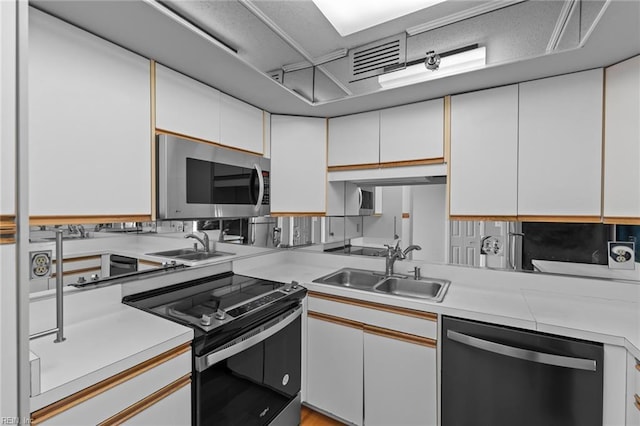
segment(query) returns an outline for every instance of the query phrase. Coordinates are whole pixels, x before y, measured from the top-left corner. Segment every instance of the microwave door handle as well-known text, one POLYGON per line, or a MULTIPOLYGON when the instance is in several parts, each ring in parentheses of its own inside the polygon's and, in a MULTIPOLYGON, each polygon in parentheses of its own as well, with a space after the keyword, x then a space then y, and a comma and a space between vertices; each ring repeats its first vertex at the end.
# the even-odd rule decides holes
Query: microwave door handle
POLYGON ((254 208, 257 212, 260 208, 263 200, 264 194, 264 179, 262 174, 262 170, 259 164, 255 164, 254 167, 257 173, 258 180, 259 184, 259 191, 257 199, 257 202, 254 208))
POLYGON ((359 186, 358 188, 358 203, 360 210, 362 207, 363 199, 363 195, 362 190, 359 186))

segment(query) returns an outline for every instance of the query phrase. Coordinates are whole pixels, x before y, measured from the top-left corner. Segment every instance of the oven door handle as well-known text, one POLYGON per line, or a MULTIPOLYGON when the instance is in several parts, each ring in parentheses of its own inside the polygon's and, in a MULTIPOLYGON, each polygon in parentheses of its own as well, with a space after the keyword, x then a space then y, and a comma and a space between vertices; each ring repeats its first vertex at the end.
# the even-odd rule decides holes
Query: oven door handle
POLYGON ((278 318, 278 321, 269 325, 271 322, 256 328, 235 339, 235 343, 223 345, 223 349, 216 350, 202 356, 195 358, 195 367, 198 372, 202 372, 217 363, 233 356, 267 339, 285 328, 302 315, 302 307, 300 306, 278 318))
POLYGON ((262 172, 262 170, 259 164, 255 164, 254 167, 257 173, 259 187, 259 191, 256 204, 254 207, 255 211, 259 211, 260 207, 261 207, 264 196, 264 178, 262 172))

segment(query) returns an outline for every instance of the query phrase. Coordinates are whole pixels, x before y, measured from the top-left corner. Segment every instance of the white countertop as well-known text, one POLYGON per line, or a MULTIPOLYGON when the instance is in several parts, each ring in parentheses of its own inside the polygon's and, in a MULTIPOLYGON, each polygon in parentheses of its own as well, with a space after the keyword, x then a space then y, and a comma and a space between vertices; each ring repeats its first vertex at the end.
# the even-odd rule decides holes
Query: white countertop
POLYGON ((592 277, 622 280, 640 281, 640 263, 635 262, 635 269, 630 270, 622 269, 612 269, 605 265, 589 264, 555 261, 539 260, 535 259, 531 261, 534 267, 541 272, 592 277))
MULTIPOLYGON (((415 265, 421 266, 423 276, 450 280, 451 284, 442 303, 363 291, 311 282, 316 279, 344 267, 384 271, 384 258, 335 255, 309 250, 274 250, 220 243, 217 250, 237 253, 229 259, 214 258, 203 267, 187 269, 178 276, 188 280, 219 273, 232 268, 235 273, 284 282, 298 281, 310 290, 447 315, 623 346, 640 359, 640 284, 531 273, 521 273, 447 265, 424 264, 407 261, 396 262, 396 272, 406 273, 415 265)), ((31 349, 41 360, 41 395, 31 398, 32 410, 38 409, 192 339, 193 333, 191 329, 121 304, 122 295, 170 284, 177 276, 170 275, 162 278, 92 290, 65 289, 66 343, 53 344, 54 335, 31 341, 31 349)), ((68 245, 64 255, 98 253, 116 253, 144 259, 144 253, 190 246, 181 234, 169 236, 139 236, 106 242, 106 238, 68 245)), ((32 295, 30 333, 50 328, 55 317, 53 297, 51 291, 32 295)))
MULTIPOLYGON (((372 259, 355 256, 344 256, 298 250, 286 254, 280 253, 234 262, 234 272, 247 275, 286 282, 297 280, 310 290, 421 310, 549 333, 626 347, 635 357, 640 358, 640 284, 550 275, 546 274, 503 271, 444 265, 422 264, 422 271, 424 276, 451 280, 451 284, 444 299, 441 303, 363 291, 311 282, 316 279, 344 267, 353 267, 379 271, 384 270, 384 259, 372 259)), ((396 262, 396 271, 404 273, 418 262, 396 262)))
MULTIPOLYGON (((121 297, 121 286, 116 285, 99 289, 71 292, 65 295, 65 314, 66 324, 64 328, 65 342, 54 344, 55 334, 30 341, 30 350, 40 358, 40 375, 41 393, 31 398, 31 411, 37 410, 184 343, 192 341, 193 335, 192 329, 147 313, 120 303, 121 297)), ((46 329, 46 322, 36 318, 55 317, 55 299, 49 298, 31 302, 32 329, 46 329)))

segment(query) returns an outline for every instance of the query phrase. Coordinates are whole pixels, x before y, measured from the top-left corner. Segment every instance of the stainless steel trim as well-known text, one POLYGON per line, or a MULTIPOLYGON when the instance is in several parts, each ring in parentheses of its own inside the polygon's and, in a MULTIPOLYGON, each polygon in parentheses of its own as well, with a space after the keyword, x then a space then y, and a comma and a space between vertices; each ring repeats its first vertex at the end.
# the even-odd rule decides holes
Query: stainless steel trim
POLYGON ((59 343, 65 341, 64 334, 63 296, 63 259, 63 229, 56 229, 56 259, 58 260, 56 268, 57 268, 56 279, 56 325, 57 331, 54 343, 59 343))
POLYGON ((217 363, 223 360, 239 353, 250 347, 259 343, 274 335, 288 326, 302 314, 302 307, 300 306, 260 326, 249 331, 241 336, 221 347, 207 354, 195 358, 195 367, 198 372, 202 372, 217 363))
POLYGON ((516 358, 532 362, 574 369, 592 371, 596 371, 597 367, 595 360, 562 356, 518 348, 505 345, 481 339, 451 330, 447 330, 447 338, 456 342, 482 350, 491 352, 514 358, 516 358))
POLYGON ((256 212, 258 212, 259 211, 262 204, 263 199, 264 195, 264 179, 262 175, 262 170, 259 164, 255 164, 254 167, 257 173, 258 178, 259 182, 259 192, 257 201, 255 207, 254 207, 256 212))

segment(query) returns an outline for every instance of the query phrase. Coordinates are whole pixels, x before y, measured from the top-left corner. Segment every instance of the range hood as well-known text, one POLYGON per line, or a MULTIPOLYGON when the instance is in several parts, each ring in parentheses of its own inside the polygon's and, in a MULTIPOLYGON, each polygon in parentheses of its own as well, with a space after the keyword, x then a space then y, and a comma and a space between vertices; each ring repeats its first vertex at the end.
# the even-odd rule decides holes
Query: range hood
POLYGON ((421 165, 398 167, 385 167, 369 169, 337 171, 328 172, 328 182, 348 182, 353 183, 359 186, 388 186, 446 184, 447 168, 446 164, 432 164, 428 165, 421 165))
POLYGON ((359 186, 394 186, 417 185, 447 184, 447 176, 422 176, 420 177, 394 178, 381 179, 359 180, 349 181, 359 186))

